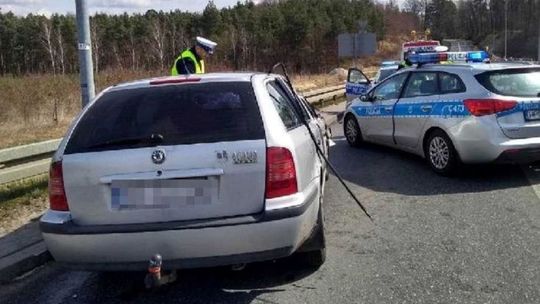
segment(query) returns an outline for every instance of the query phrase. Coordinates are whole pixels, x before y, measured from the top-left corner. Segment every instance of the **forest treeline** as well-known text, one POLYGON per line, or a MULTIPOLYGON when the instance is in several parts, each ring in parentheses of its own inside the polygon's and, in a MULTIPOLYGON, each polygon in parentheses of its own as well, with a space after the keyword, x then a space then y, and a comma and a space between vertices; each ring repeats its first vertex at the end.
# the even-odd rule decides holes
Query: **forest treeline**
MULTIPOLYGON (((219 46, 210 66, 214 70, 266 70, 275 62, 282 61, 298 72, 324 72, 338 64, 337 51, 337 36, 341 33, 358 31, 360 20, 368 24, 366 30, 377 33, 377 40, 397 39, 398 35, 405 35, 414 29, 419 30, 429 28, 436 39, 453 38, 469 39, 481 46, 489 46, 495 52, 501 52, 501 38, 504 31, 505 11, 505 0, 406 0, 400 8, 393 0, 382 3, 371 0, 267 0, 257 5, 249 1, 239 2, 231 7, 218 9, 211 0, 202 12, 186 12, 181 9, 167 12, 151 10, 138 14, 111 15, 99 13, 91 17, 91 30, 94 65, 97 72, 108 69, 155 70, 166 71, 177 55, 182 49, 191 45, 195 36, 200 35, 217 41, 219 46)), ((76 73, 78 68, 76 27, 75 16, 55 14, 49 17, 37 15, 18 16, 0 9, 0 74, 23 75, 33 73, 53 73, 57 74, 76 73)), ((540 10, 540 0, 510 0, 508 4, 509 54, 518 57, 536 57, 540 10)))

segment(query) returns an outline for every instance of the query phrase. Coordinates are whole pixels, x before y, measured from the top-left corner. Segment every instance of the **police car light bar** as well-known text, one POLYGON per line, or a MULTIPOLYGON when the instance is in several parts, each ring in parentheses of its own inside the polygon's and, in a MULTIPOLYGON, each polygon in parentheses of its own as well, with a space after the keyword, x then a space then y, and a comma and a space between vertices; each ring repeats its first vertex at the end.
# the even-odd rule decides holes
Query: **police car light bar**
POLYGON ((484 62, 488 60, 489 60, 489 55, 487 52, 483 51, 477 51, 475 52, 468 52, 467 55, 467 61, 474 62, 484 62))
POLYGON ((383 61, 382 63, 381 61, 381 66, 385 66, 398 65, 399 63, 400 62, 392 61, 383 61))
POLYGON ((463 62, 471 62, 478 63, 487 62, 489 59, 489 54, 484 51, 473 51, 471 52, 449 52, 429 53, 425 53, 411 54, 407 57, 411 64, 418 64, 439 63, 444 61, 463 62))

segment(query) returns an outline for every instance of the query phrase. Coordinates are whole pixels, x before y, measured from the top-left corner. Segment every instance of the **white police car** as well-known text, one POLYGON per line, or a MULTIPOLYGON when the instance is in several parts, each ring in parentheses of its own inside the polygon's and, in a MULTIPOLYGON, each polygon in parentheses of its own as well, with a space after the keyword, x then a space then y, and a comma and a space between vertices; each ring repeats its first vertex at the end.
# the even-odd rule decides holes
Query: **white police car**
POLYGON ((354 101, 347 107, 344 120, 344 129, 347 140, 351 146, 358 146, 364 141, 387 145, 425 157, 433 170, 440 174, 451 174, 460 163, 472 164, 497 161, 528 162, 540 160, 540 66, 504 63, 491 64, 481 63, 489 58, 487 53, 481 51, 460 53, 428 53, 410 55, 409 60, 419 66, 400 71, 385 80, 354 101), (466 59, 463 64, 435 64, 450 59, 466 59))

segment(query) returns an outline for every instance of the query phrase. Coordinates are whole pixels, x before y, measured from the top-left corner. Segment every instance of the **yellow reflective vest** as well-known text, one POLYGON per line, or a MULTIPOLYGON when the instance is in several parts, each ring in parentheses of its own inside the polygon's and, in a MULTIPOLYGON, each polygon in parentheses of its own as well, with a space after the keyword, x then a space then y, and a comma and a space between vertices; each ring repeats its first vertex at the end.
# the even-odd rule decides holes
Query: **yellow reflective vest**
POLYGON ((171 69, 171 76, 175 76, 179 75, 178 71, 176 67, 179 60, 185 59, 189 59, 194 62, 195 68, 195 72, 196 74, 200 74, 205 73, 205 68, 204 61, 202 60, 198 61, 195 55, 191 50, 192 49, 188 49, 184 51, 180 54, 180 55, 175 61, 171 69))

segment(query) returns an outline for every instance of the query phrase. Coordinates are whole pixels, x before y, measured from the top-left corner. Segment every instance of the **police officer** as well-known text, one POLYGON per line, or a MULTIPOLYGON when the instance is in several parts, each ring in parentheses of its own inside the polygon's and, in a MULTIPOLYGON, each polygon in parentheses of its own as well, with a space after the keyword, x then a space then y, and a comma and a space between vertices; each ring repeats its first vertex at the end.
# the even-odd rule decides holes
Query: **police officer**
POLYGON ((196 44, 192 48, 184 50, 178 57, 175 61, 171 69, 171 75, 175 76, 183 74, 198 74, 205 73, 205 68, 204 59, 209 55, 213 54, 216 47, 217 43, 201 37, 196 37, 196 44))
POLYGON ((398 70, 400 70, 404 68, 407 68, 412 66, 412 64, 408 58, 405 58, 404 60, 400 62, 398 66, 398 70))
POLYGON ((404 56, 404 60, 401 61, 398 66, 398 71, 404 68, 407 68, 412 66, 412 64, 410 60, 409 61, 409 56, 413 53, 410 49, 409 52, 408 50, 404 56))

